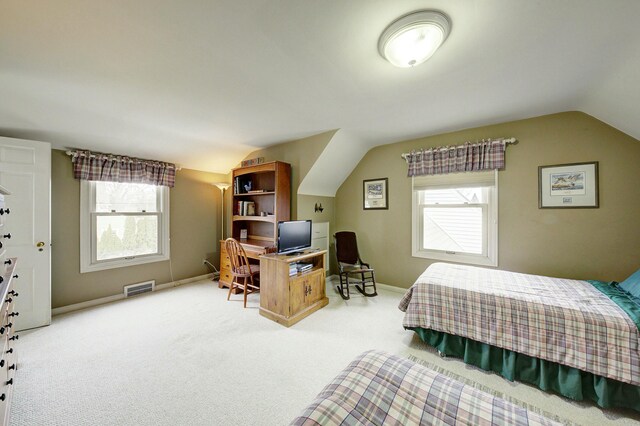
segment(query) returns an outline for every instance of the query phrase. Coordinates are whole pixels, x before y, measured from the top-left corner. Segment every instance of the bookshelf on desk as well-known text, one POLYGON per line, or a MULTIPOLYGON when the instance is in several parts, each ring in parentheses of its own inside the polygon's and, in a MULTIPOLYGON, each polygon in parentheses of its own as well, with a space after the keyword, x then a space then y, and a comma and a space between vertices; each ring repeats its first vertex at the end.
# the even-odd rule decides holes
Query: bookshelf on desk
MULTIPOLYGON (((277 222, 290 220, 291 164, 276 161, 256 165, 232 169, 232 217, 231 236, 241 243, 250 261, 257 264, 261 255, 276 252, 277 222), (246 233, 246 238, 241 237, 244 229, 246 233)), ((224 240, 220 240, 220 272, 219 287, 229 287, 232 281, 230 262, 224 246, 224 240)))
POLYGON ((320 309, 328 304, 328 299, 326 295, 325 266, 324 262, 326 250, 311 250, 300 255, 292 256, 273 254, 260 256, 260 314, 278 323, 288 327, 296 323, 312 313, 320 309), (290 275, 290 263, 306 263, 312 265, 311 269, 301 273, 290 275))

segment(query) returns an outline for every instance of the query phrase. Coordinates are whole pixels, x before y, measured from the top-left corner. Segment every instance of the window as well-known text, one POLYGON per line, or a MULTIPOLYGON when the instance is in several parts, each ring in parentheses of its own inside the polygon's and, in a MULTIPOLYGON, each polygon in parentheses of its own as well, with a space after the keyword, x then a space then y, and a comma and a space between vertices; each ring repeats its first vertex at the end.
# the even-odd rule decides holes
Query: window
POLYGON ((80 272, 88 272, 160 261, 169 259, 169 192, 167 187, 132 183, 81 181, 81 256, 80 272))
POLYGON ((464 263, 492 266, 497 266, 497 171, 413 177, 413 223, 412 252, 413 256, 464 263))

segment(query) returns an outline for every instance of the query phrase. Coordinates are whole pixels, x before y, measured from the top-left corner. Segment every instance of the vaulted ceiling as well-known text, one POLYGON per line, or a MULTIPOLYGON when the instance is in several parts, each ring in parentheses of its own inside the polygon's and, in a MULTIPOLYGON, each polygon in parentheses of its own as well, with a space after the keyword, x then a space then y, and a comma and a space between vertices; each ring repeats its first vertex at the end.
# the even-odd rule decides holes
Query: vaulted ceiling
POLYGON ((366 149, 381 144, 454 130, 569 110, 582 110, 639 139, 640 131, 637 108, 640 103, 640 32, 636 17, 640 16, 640 2, 633 0, 600 1, 586 0, 426 0, 422 1, 354 0, 120 0, 98 1, 74 0, 0 0, 0 135, 53 142, 54 147, 76 147, 176 162, 185 167, 225 173, 253 149, 341 128, 366 149), (442 10, 452 18, 452 33, 440 50, 425 64, 412 69, 394 68, 377 54, 377 37, 392 20, 408 12, 425 8, 442 10))

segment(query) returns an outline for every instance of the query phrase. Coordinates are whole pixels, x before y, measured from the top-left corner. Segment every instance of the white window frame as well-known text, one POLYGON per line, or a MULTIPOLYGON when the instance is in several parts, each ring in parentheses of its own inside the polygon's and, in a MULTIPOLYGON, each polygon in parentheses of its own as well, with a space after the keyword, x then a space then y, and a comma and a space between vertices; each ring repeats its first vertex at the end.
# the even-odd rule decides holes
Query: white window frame
POLYGON ((158 216, 158 253, 102 260, 97 260, 97 236, 96 232, 97 216, 102 215, 106 216, 113 213, 95 213, 95 190, 96 186, 94 181, 81 180, 80 197, 80 272, 84 273, 170 260, 169 209, 169 188, 165 186, 158 186, 157 198, 158 212, 148 213, 113 212, 119 215, 130 215, 141 216, 145 215, 158 216))
MULTIPOLYGON (((486 245, 483 243, 483 254, 477 254, 427 249, 422 247, 422 240, 424 228, 422 210, 426 205, 420 204, 420 191, 428 188, 430 184, 426 184, 427 188, 423 187, 416 189, 415 184, 415 178, 412 179, 412 256, 429 259, 494 267, 498 266, 498 178, 497 171, 493 171, 493 177, 494 185, 486 186, 488 190, 488 200, 486 204, 427 205, 431 207, 455 207, 459 208, 474 207, 483 207, 483 218, 486 212, 487 221, 483 221, 483 236, 486 236, 486 245)), ((447 175, 441 175, 434 179, 433 189, 464 187, 473 186, 474 177, 473 172, 449 175, 451 183, 447 185, 442 185, 447 179, 447 175)))

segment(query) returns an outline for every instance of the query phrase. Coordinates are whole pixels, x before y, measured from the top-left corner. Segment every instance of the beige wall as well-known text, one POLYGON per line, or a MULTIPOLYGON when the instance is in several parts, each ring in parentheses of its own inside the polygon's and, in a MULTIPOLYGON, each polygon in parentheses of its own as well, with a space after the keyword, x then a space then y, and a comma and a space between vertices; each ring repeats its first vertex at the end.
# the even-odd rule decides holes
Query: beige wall
MULTIPOLYGON (((334 232, 335 220, 335 197, 330 197, 298 194, 298 215, 297 219, 310 219, 314 222, 329 222, 329 230, 331 234, 334 232), (315 203, 321 204, 323 208, 323 212, 315 212, 315 203)), ((337 270, 334 251, 333 240, 332 235, 330 235, 329 236, 330 252, 328 256, 329 265, 332 272, 337 270)))
MULTIPOLYGON (((291 219, 311 219, 315 222, 329 222, 330 232, 334 230, 334 220, 335 216, 334 197, 328 197, 298 194, 297 191, 300 184, 337 130, 333 130, 313 136, 280 144, 250 153, 246 158, 265 157, 265 162, 278 160, 290 163, 292 168, 291 179, 291 219), (314 213, 315 203, 321 202, 325 210, 321 213, 314 213)), ((333 262, 333 253, 328 257, 333 262)))
POLYGON ((308 209, 308 206, 299 206, 297 190, 300 184, 337 130, 333 130, 316 135, 298 140, 283 143, 252 152, 246 158, 253 158, 264 157, 264 162, 275 161, 282 161, 291 164, 291 187, 292 191, 291 196, 291 218, 303 218, 298 215, 298 208, 308 209))
POLYGON ((52 308, 59 307, 122 293, 124 285, 154 279, 160 284, 172 281, 170 266, 175 280, 201 275, 210 271, 203 265, 202 259, 206 258, 217 265, 219 261, 217 242, 220 235, 220 191, 210 183, 227 180, 225 175, 183 169, 176 173, 176 186, 170 190, 170 214, 171 266, 168 261, 82 274, 79 273, 79 199, 80 189, 79 181, 73 178, 70 159, 62 150, 52 150, 52 308))
POLYGON ((432 261, 411 257, 411 180, 406 177, 406 164, 400 157, 401 153, 424 147, 459 144, 465 141, 485 138, 516 137, 518 144, 508 146, 506 153, 506 169, 499 172, 499 268, 528 273, 583 279, 621 280, 640 267, 640 191, 637 186, 640 181, 640 142, 586 114, 575 112, 563 113, 471 129, 376 147, 367 154, 337 192, 335 203, 337 230, 355 230, 362 257, 374 267, 380 282, 407 288, 432 261), (538 209, 538 166, 587 161, 599 161, 600 209, 538 209), (362 211, 362 180, 379 177, 389 177, 389 210, 362 211))

